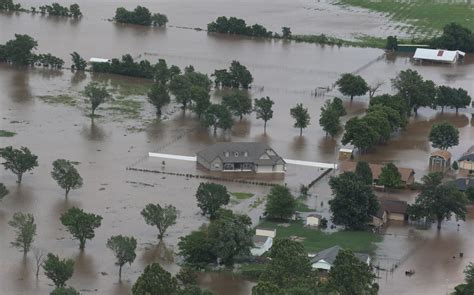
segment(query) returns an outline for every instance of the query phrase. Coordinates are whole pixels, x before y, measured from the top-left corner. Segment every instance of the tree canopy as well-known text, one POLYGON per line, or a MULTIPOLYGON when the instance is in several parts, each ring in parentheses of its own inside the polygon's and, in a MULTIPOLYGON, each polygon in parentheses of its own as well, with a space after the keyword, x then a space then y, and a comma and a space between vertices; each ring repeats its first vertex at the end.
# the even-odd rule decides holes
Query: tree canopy
POLYGON ((355 173, 364 183, 368 185, 372 185, 373 181, 373 176, 372 172, 368 163, 364 161, 358 161, 356 166, 355 173))
POLYGON ((68 194, 71 189, 77 189, 83 186, 83 180, 76 168, 74 167, 73 163, 67 160, 62 159, 58 159, 53 162, 53 169, 51 173, 53 179, 57 182, 59 186, 65 190, 65 195, 67 199, 68 194))
POLYGON ((202 124, 206 127, 213 127, 213 133, 216 134, 217 132, 217 128, 220 128, 225 131, 232 128, 233 123, 232 116, 230 112, 224 105, 218 104, 211 104, 203 115, 202 120, 202 124))
POLYGON ((156 115, 158 118, 161 117, 162 111, 162 107, 170 103, 170 99, 168 87, 166 84, 158 83, 154 83, 151 88, 147 95, 148 99, 148 100, 156 109, 156 115))
POLYGON ((376 214, 379 208, 379 203, 370 186, 365 183, 359 176, 351 172, 346 172, 336 177, 332 177, 329 182, 334 196, 329 202, 333 223, 343 225, 349 229, 358 230, 366 228, 367 223, 371 221, 373 216, 376 214))
POLYGON ((36 235, 36 225, 32 214, 27 214, 19 212, 13 214, 13 218, 7 223, 15 229, 16 236, 15 240, 11 244, 15 247, 21 249, 25 256, 29 251, 36 235))
POLYGON ((474 34, 467 28, 455 23, 451 23, 446 25, 443 29, 442 35, 436 38, 432 39, 431 44, 434 48, 444 48, 450 50, 460 50, 466 52, 474 52, 474 34))
POLYGON ((287 187, 279 185, 272 187, 270 192, 267 196, 267 202, 265 207, 265 211, 267 215, 267 217, 272 219, 287 220, 291 218, 295 211, 296 205, 296 200, 287 187))
POLYGON ((383 167, 382 167, 380 175, 377 184, 382 185, 388 188, 400 188, 404 185, 401 179, 401 175, 394 163, 388 163, 383 167))
POLYGON ((432 144, 433 148, 438 148, 444 150, 446 150, 451 147, 455 146, 459 144, 459 132, 451 123, 447 122, 442 122, 433 124, 429 134, 429 139, 432 144))
POLYGON ((145 7, 141 6, 137 6, 132 12, 122 7, 116 9, 114 20, 119 23, 127 23, 146 26, 151 26, 149 25, 158 26, 164 26, 168 21, 167 15, 157 13, 152 15, 152 13, 145 7))
POLYGON ((257 119, 262 119, 264 122, 264 132, 266 132, 266 128, 267 124, 268 121, 273 118, 273 112, 272 108, 274 103, 267 95, 267 97, 263 97, 259 99, 255 99, 254 108, 255 108, 256 116, 257 119))
POLYGON ((67 229, 75 239, 79 240, 80 244, 80 249, 82 250, 85 248, 86 240, 94 238, 95 234, 95 229, 101 226, 102 217, 98 215, 91 213, 87 213, 77 207, 73 207, 61 215, 60 220, 61 222, 67 229))
POLYGON ((176 224, 176 220, 180 212, 174 206, 170 205, 166 205, 162 207, 161 205, 157 204, 149 204, 140 212, 144 218, 146 223, 149 225, 157 227, 159 233, 158 237, 161 241, 164 236, 167 229, 172 225, 176 224))
POLYGON ((72 277, 74 270, 74 261, 71 259, 61 259, 57 256, 49 252, 46 259, 43 264, 43 268, 47 277, 52 280, 56 287, 65 287, 65 282, 72 277))
POLYGON ((303 104, 299 103, 295 107, 290 109, 290 114, 294 119, 295 120, 294 127, 300 129, 300 137, 302 134, 303 129, 310 125, 310 116, 307 108, 304 108, 303 104))
POLYGON ((346 73, 341 75, 341 76, 336 82, 338 89, 341 93, 345 95, 350 96, 352 102, 354 96, 360 96, 366 94, 369 88, 365 80, 361 76, 348 73, 346 73))
POLYGON ((74 67, 76 70, 83 71, 85 70, 87 66, 87 62, 76 52, 74 50, 74 52, 70 54, 74 67))
POLYGON ((91 117, 94 118, 94 114, 96 109, 100 106, 100 104, 104 103, 106 99, 110 96, 105 86, 99 84, 95 82, 91 82, 85 87, 84 91, 84 95, 89 98, 90 103, 92 112, 91 117))
POLYGON ((30 150, 26 147, 20 147, 19 149, 15 149, 11 146, 0 149, 0 156, 5 160, 2 164, 6 170, 12 171, 17 177, 17 182, 21 184, 23 174, 26 172, 31 170, 38 166, 38 157, 30 152, 30 150))
POLYGON ((225 186, 219 184, 213 183, 200 183, 196 193, 196 197, 198 204, 198 206, 201 210, 203 215, 209 215, 210 219, 216 219, 216 214, 219 208, 228 204, 230 200, 230 195, 225 186))
POLYGON ((474 294, 474 265, 471 261, 466 267, 464 271, 465 277, 465 283, 457 285, 455 288, 455 292, 451 294, 456 295, 467 295, 474 294))
POLYGON ((418 72, 414 70, 408 69, 409 70, 401 71, 395 78, 391 80, 392 84, 392 88, 398 91, 398 95, 402 97, 406 100, 408 106, 417 114, 418 109, 421 107, 430 107, 434 104, 436 95, 436 88, 433 82, 430 80, 425 81, 418 72))
POLYGON ((119 235, 113 236, 108 239, 106 245, 109 249, 113 251, 116 258, 116 262, 115 264, 119 266, 119 282, 121 281, 122 267, 127 263, 132 264, 136 257, 136 253, 135 253, 137 245, 137 241, 134 237, 130 237, 119 235))
POLYGON ((252 113, 252 100, 245 92, 237 91, 223 97, 222 104, 228 108, 233 114, 233 115, 238 116, 242 121, 243 116, 252 113))

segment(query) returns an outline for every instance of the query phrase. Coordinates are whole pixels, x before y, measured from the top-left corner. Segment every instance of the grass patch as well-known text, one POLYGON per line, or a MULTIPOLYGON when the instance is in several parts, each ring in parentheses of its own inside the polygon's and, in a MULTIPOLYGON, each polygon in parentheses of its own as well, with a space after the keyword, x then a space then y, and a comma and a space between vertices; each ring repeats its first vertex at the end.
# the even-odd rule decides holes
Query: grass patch
POLYGON ((312 212, 316 210, 309 208, 307 204, 302 199, 298 198, 297 201, 296 205, 295 210, 301 212, 312 212))
POLYGON ((64 95, 60 95, 52 96, 54 95, 39 96, 37 97, 47 103, 56 104, 62 104, 71 106, 75 106, 77 102, 76 101, 72 96, 62 94, 64 95))
POLYGON ((131 99, 119 98, 121 99, 116 99, 111 102, 109 107, 105 108, 105 109, 126 116, 124 117, 135 119, 139 117, 141 108, 143 104, 139 101, 131 99))
POLYGON ((255 200, 251 205, 250 203, 249 207, 254 209, 260 206, 265 200, 263 197, 261 198, 257 198, 257 200, 255 200))
POLYGON ((239 200, 245 200, 253 197, 255 195, 251 193, 239 192, 234 192, 230 194, 232 195, 232 196, 239 200))
POLYGON ((118 95, 123 97, 134 96, 143 96, 147 94, 150 89, 151 85, 152 84, 148 83, 141 81, 136 83, 120 82, 111 82, 113 88, 109 90, 110 92, 118 94, 118 95))
POLYGON ((0 137, 14 137, 12 136, 17 135, 15 134, 17 133, 4 130, 0 130, 0 137))
POLYGON ((241 265, 240 270, 240 274, 247 278, 257 280, 260 276, 265 270, 266 266, 266 264, 260 263, 245 263, 241 265))
POLYGON ((388 14, 393 20, 398 21, 406 22, 412 25, 423 29, 423 32, 427 32, 431 29, 441 31, 444 26, 452 22, 455 22, 474 31, 474 5, 467 2, 443 1, 421 0, 416 0, 408 2, 404 1, 382 0, 377 1, 367 0, 340 0, 339 4, 343 4, 360 7, 388 14))
POLYGON ((309 228, 302 225, 302 223, 296 222, 290 223, 289 226, 279 226, 278 223, 268 221, 264 221, 258 226, 273 228, 277 228, 277 238, 287 238, 296 236, 303 239, 302 243, 308 252, 316 252, 337 245, 341 246, 342 248, 349 249, 355 252, 372 253, 376 250, 376 246, 374 243, 382 241, 382 237, 371 232, 359 231, 341 231, 333 233, 325 233, 318 229, 309 228))

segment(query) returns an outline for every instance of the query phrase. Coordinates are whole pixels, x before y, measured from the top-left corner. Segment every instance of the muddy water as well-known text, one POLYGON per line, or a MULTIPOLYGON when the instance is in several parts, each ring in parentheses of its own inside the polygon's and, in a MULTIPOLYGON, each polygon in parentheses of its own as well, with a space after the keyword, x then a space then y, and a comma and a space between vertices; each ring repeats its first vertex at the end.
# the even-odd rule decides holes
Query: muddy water
MULTIPOLYGON (((390 91, 389 79, 402 69, 413 68, 436 83, 465 88, 474 96, 474 63, 471 55, 461 66, 414 66, 403 56, 378 58, 383 54, 381 50, 342 48, 207 35, 203 32, 173 28, 164 29, 114 25, 102 19, 112 16, 117 2, 80 1, 80 5, 86 16, 77 23, 68 19, 35 17, 26 14, 0 15, 0 43, 10 39, 14 33, 27 33, 39 40, 39 51, 52 53, 67 59, 70 52, 77 51, 87 58, 93 56, 112 57, 127 53, 137 56, 146 52, 154 54, 146 57, 155 60, 162 56, 170 63, 182 66, 193 64, 198 70, 210 73, 216 68, 225 68, 235 58, 249 67, 255 77, 254 97, 269 96, 276 101, 274 119, 269 122, 267 135, 263 135, 263 123, 251 116, 236 124, 231 134, 213 135, 201 129, 194 115, 176 113, 167 121, 152 121, 153 109, 144 100, 139 119, 132 120, 105 116, 91 123, 84 108, 44 103, 38 96, 68 93, 80 99, 79 91, 92 79, 109 80, 120 85, 124 78, 87 74, 84 78, 65 71, 16 68, 0 64, 0 129, 18 132, 14 138, 0 138, 0 145, 28 146, 40 158, 40 166, 24 177, 24 183, 17 187, 13 175, 1 169, 0 179, 12 193, 0 203, 0 263, 5 271, 0 272, 0 285, 5 294, 47 294, 52 288, 42 273, 36 281, 33 272, 34 259, 30 253, 26 259, 9 245, 14 236, 7 223, 15 211, 32 212, 39 226, 35 245, 76 261, 76 271, 69 284, 79 289, 83 288, 95 294, 128 294, 131 286, 145 266, 157 260, 169 271, 176 272, 179 268, 173 255, 178 239, 207 220, 200 215, 193 195, 199 183, 196 179, 125 171, 126 166, 160 166, 160 162, 143 158, 149 150, 189 155, 215 141, 224 140, 247 141, 257 140, 268 142, 283 156, 288 158, 329 162, 334 161, 339 137, 334 140, 325 137, 317 123, 321 106, 330 95, 339 95, 335 90, 326 97, 315 97, 310 93, 314 88, 330 86, 342 72, 357 71, 371 83, 385 81, 380 92, 390 91), (84 253, 79 253, 77 245, 59 222, 59 216, 73 205, 101 215, 104 219, 93 240, 88 243, 84 253), (145 224, 139 212, 149 202, 169 203, 179 208, 181 213, 177 224, 170 229, 164 243, 158 243, 155 230, 145 224), (138 257, 133 264, 124 268, 123 284, 117 284, 117 273, 112 253, 104 247, 108 237, 116 234, 134 235, 139 241, 138 257), (71 193, 68 201, 50 176, 51 164, 58 157, 80 162, 78 168, 84 179, 84 187, 71 193), (289 108, 302 101, 312 114, 312 124, 300 138, 289 116, 289 108)), ((399 261, 403 265, 380 282, 382 294, 431 294, 441 294, 462 280, 462 269, 473 255, 472 221, 461 223, 460 233, 454 221, 447 224, 439 236, 434 230, 422 231, 393 226, 379 247, 375 257, 390 266, 399 261), (404 268, 416 268, 417 274, 409 279, 404 277, 404 268), (461 250, 466 254, 462 261, 450 257, 461 250), (433 261, 431 255, 439 258, 434 266, 426 266, 433 261), (423 269, 433 270, 433 276, 423 269)), ((437 114, 429 110, 422 110, 409 127, 386 145, 363 157, 374 162, 394 161, 403 166, 415 168, 419 179, 427 169, 430 146, 426 139, 430 126, 439 120, 448 120, 459 128, 462 141, 452 152, 456 158, 474 141, 473 122, 469 114, 437 114)), ((153 9, 165 12, 176 25, 202 26, 217 15, 230 13, 235 6, 210 2, 200 5, 201 13, 191 13, 197 4, 168 1, 141 3, 153 9)), ((322 28, 316 16, 301 17, 303 1, 268 9, 268 2, 260 1, 251 11, 277 28, 281 25, 278 16, 289 5, 298 16, 291 19, 309 32, 322 28)), ((201 284, 221 294, 248 294, 252 284, 230 275, 213 274, 201 276, 201 284)), ((230 206, 235 210, 249 214, 255 221, 261 213, 262 206, 252 206, 268 192, 266 187, 225 183, 232 192, 248 191, 256 194, 252 199, 230 206)), ((291 167, 285 181, 295 192, 301 183, 307 183, 321 172, 291 167)), ((316 206, 323 200, 326 206, 317 209, 327 215, 327 201, 330 196, 326 180, 312 190, 318 197, 309 201, 316 206)), ((367 97, 346 104, 350 116, 364 114, 367 97)), ((366 22, 355 22, 348 31, 344 26, 330 27, 344 35, 355 29, 361 31, 366 22)), ((166 163, 167 167, 194 173, 195 167, 179 163, 166 163)), ((398 195, 394 197, 413 201, 413 195, 398 195)), ((123 2, 123 6, 132 7, 136 2, 123 2)), ((107 114, 103 108, 98 113, 107 114)))

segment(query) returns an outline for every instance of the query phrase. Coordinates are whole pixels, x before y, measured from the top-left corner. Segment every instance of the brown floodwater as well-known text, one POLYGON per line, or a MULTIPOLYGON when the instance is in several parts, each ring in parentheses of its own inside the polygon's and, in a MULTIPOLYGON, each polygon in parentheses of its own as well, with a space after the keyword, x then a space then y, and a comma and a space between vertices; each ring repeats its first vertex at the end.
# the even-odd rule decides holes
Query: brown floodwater
MULTIPOLYGON (((50 52, 67 60, 73 50, 86 57, 115 57, 127 53, 155 60, 162 58, 181 67, 191 64, 198 70, 211 74, 214 69, 227 67, 232 60, 239 60, 249 68, 255 77, 255 87, 250 91, 254 98, 268 95, 275 100, 274 118, 268 123, 267 134, 263 135, 263 124, 252 115, 237 123, 232 132, 214 135, 200 127, 194 115, 181 113, 173 104, 165 110, 169 120, 159 121, 154 119, 153 109, 142 96, 134 97, 141 101, 140 116, 132 119, 113 113, 102 107, 97 112, 103 116, 91 122, 79 93, 90 80, 107 81, 112 88, 123 83, 148 85, 141 80, 107 75, 73 74, 68 71, 22 68, 0 64, 0 129, 17 132, 13 138, 0 138, 0 145, 28 146, 39 158, 39 167, 24 176, 24 183, 16 186, 14 175, 0 169, 0 180, 11 192, 0 204, 0 284, 3 294, 48 294, 52 288, 50 281, 41 273, 38 281, 34 276, 34 259, 31 253, 26 257, 10 246, 14 234, 7 222, 16 211, 33 213, 39 228, 34 245, 76 261, 75 274, 68 284, 94 294, 129 294, 131 286, 147 264, 156 261, 172 273, 178 272, 177 241, 208 220, 200 215, 194 196, 199 179, 129 171, 125 167, 161 169, 161 160, 146 158, 147 152, 152 151, 189 155, 218 140, 265 141, 286 158, 333 163, 340 138, 326 138, 317 122, 321 107, 326 99, 339 94, 334 90, 324 96, 311 95, 314 88, 331 86, 341 73, 356 71, 371 83, 383 81, 380 93, 390 91, 390 80, 401 70, 411 68, 437 83, 464 88, 474 96, 474 56, 469 56, 459 65, 412 65, 407 56, 383 56, 381 49, 341 48, 300 43, 221 36, 209 36, 204 32, 169 27, 165 29, 117 25, 106 21, 118 5, 133 7, 138 1, 78 1, 85 15, 80 21, 23 14, 0 14, 0 43, 6 42, 16 33, 29 34, 39 41, 39 52, 50 52), (59 222, 59 215, 74 206, 102 215, 104 219, 93 240, 88 242, 82 254, 77 245, 59 222), (155 229, 146 225, 139 212, 149 202, 173 204, 181 211, 177 224, 170 229, 163 243, 158 243, 155 229), (115 234, 134 235, 139 241, 136 262, 123 268, 123 284, 118 284, 113 254, 105 247, 106 239, 115 234), (50 176, 51 164, 58 157, 80 162, 78 168, 84 179, 84 187, 71 193, 68 201, 50 176), (301 138, 289 115, 289 109, 299 102, 305 103, 312 117, 312 123, 301 138), (47 103, 39 97, 67 94, 77 98, 77 106, 47 103)), ((463 268, 474 255, 473 223, 471 214, 467 222, 461 222, 458 230, 456 221, 447 222, 440 233, 433 229, 424 231, 404 226, 390 226, 375 255, 376 262, 382 266, 400 265, 392 272, 380 273, 381 294, 443 294, 461 281, 463 268), (414 267, 416 275, 405 278, 404 270, 414 267), (451 258, 459 252, 465 252, 464 259, 451 258)), ((235 3, 209 0, 199 3, 185 1, 140 1, 151 9, 169 14, 170 25, 201 27, 219 15, 241 16, 276 30, 283 25, 290 25, 295 33, 330 32, 343 37, 357 31, 384 34, 389 22, 377 15, 330 5, 326 2, 298 1, 290 3, 263 1, 243 1, 237 8, 235 3), (336 25, 333 13, 343 14, 336 25)), ((451 150, 456 159, 474 142, 473 120, 470 114, 437 113, 423 108, 406 130, 400 132, 388 143, 361 157, 374 162, 394 161, 401 166, 414 168, 418 179, 427 171, 430 148, 427 135, 432 124, 442 120, 449 120, 460 130, 461 144, 451 150)), ((221 294, 248 295, 253 283, 230 274, 214 273, 200 276, 201 285, 221 294)), ((248 214, 256 223, 263 209, 261 201, 269 187, 225 182, 231 192, 254 192, 254 198, 229 205, 234 210, 248 214)), ((306 184, 321 174, 321 170, 290 166, 285 179, 276 182, 285 183, 296 193, 300 184, 306 184)), ((325 176, 312 190, 313 196, 307 201, 326 217, 330 191, 325 176)), ((344 102, 349 114, 343 120, 365 113, 367 97, 344 102)), ((199 174, 194 164, 167 160, 165 169, 169 171, 199 174)), ((414 194, 398 193, 394 197, 413 202, 414 194)), ((220 93, 215 93, 212 99, 219 100, 220 93)))

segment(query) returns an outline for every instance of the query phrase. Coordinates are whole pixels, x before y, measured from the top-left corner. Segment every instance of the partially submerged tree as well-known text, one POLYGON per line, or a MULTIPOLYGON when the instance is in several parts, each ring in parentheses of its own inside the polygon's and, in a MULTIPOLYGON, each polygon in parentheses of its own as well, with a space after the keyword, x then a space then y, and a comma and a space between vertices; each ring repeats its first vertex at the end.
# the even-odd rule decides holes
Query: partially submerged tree
POLYGON ((116 262, 115 264, 119 266, 119 282, 121 282, 122 267, 127 263, 132 264, 136 257, 136 253, 135 253, 137 245, 137 241, 134 237, 130 237, 119 235, 113 236, 108 239, 106 244, 107 248, 108 248, 114 252, 116 258, 116 262))
POLYGON ((148 100, 151 104, 155 106, 156 110, 156 115, 158 118, 161 117, 162 111, 162 107, 170 103, 170 97, 168 91, 168 87, 164 84, 158 83, 154 83, 147 95, 148 99, 148 100))
POLYGON ((36 235, 36 225, 34 221, 34 218, 32 214, 27 214, 19 212, 13 214, 13 218, 7 223, 15 229, 16 237, 14 241, 10 243, 15 247, 22 250, 25 257, 30 249, 36 235))
POLYGON ((300 137, 302 134, 303 129, 310 125, 310 116, 307 108, 304 108, 303 104, 297 104, 296 107, 290 109, 290 114, 295 120, 294 127, 300 129, 300 137))
POLYGON ((32 52, 38 45, 37 41, 28 35, 24 34, 25 35, 19 34, 15 34, 15 39, 7 41, 3 47, 4 54, 7 60, 8 61, 14 64, 23 65, 27 65, 32 63, 34 55, 32 52))
POLYGON ((420 74, 416 71, 409 69, 408 70, 402 71, 395 78, 391 80, 392 84, 392 88, 398 91, 398 95, 404 98, 408 106, 414 110, 415 114, 417 114, 417 112, 420 107, 428 107, 432 106, 435 100, 436 94, 436 89, 434 83, 431 81, 424 81, 420 74))
POLYGON ((0 183, 0 202, 7 194, 8 196, 9 191, 8 190, 3 183, 0 183))
POLYGON ((72 277, 74 270, 74 261, 71 259, 61 259, 57 256, 49 252, 46 259, 43 264, 43 268, 47 277, 52 280, 56 287, 64 287, 67 280, 68 280, 72 277))
POLYGON ((61 222, 67 229, 71 234, 73 238, 79 240, 80 244, 80 248, 82 251, 85 247, 86 241, 94 238, 95 234, 95 229, 100 227, 102 218, 101 216, 90 213, 87 213, 80 209, 76 207, 72 207, 66 212, 62 214, 60 218, 61 222))
POLYGON ((451 294, 456 295, 467 295, 474 294, 474 265, 471 261, 466 267, 464 271, 465 277, 465 283, 460 284, 455 287, 455 292, 451 294))
POLYGON ((32 250, 34 256, 36 267, 36 271, 35 275, 38 279, 40 267, 42 266, 47 254, 47 250, 42 248, 33 247, 32 250))
POLYGON ((135 295, 160 294, 177 294, 178 285, 176 279, 171 276, 171 274, 162 268, 159 263, 152 263, 146 267, 142 274, 137 279, 132 288, 132 294, 135 295))
POLYGON ((22 147, 19 149, 14 149, 10 146, 0 149, 0 156, 6 161, 2 163, 6 170, 12 171, 17 177, 17 183, 21 183, 23 174, 28 171, 29 171, 38 166, 37 156, 31 153, 27 147, 22 147))
POLYGON ((272 187, 270 192, 267 196, 267 202, 265 207, 265 211, 267 215, 267 217, 273 219, 286 220, 290 219, 293 215, 295 211, 296 204, 296 200, 287 187, 279 185, 272 187))
POLYGON ((80 294, 77 290, 72 287, 68 286, 70 287, 57 287, 49 294, 52 295, 80 295, 80 294))
POLYGON ((328 283, 330 289, 338 294, 359 294, 376 295, 378 292, 378 284, 374 282, 376 277, 369 266, 365 263, 360 261, 350 250, 340 250, 329 272, 328 283))
POLYGON ((388 163, 383 167, 382 167, 380 175, 377 184, 382 185, 388 188, 401 188, 403 185, 400 172, 399 172, 397 167, 392 163, 388 163))
POLYGON ((326 136, 329 135, 333 137, 341 130, 341 126, 340 119, 338 112, 333 108, 331 102, 327 101, 323 107, 321 108, 321 112, 319 122, 320 126, 322 127, 326 134, 326 136))
POLYGON ((363 152, 371 148, 376 145, 380 137, 378 133, 374 128, 374 127, 369 125, 367 121, 364 120, 357 117, 349 119, 345 125, 345 132, 341 141, 343 145, 350 143, 361 151, 363 152))
POLYGON ((87 62, 76 52, 74 50, 74 52, 70 54, 72 59, 72 63, 73 63, 75 69, 79 71, 83 71, 85 70, 87 66, 87 62))
POLYGON ((370 186, 365 183, 359 176, 352 172, 346 172, 336 177, 332 177, 329 182, 334 196, 329 202, 333 223, 343 225, 348 229, 357 230, 364 229, 379 209, 379 203, 370 186))
POLYGON ((51 173, 52 177, 58 184, 61 188, 65 190, 65 196, 67 199, 68 194, 71 189, 77 189, 83 186, 83 182, 82 178, 77 170, 74 166, 72 162, 62 159, 58 159, 53 162, 53 169, 51 173))
POLYGON ((202 118, 202 124, 206 127, 213 127, 213 133, 216 134, 217 132, 217 128, 223 129, 224 131, 232 128, 233 123, 232 116, 229 110, 225 106, 218 104, 211 104, 207 110, 204 114, 202 118))
POLYGON ((202 215, 209 215, 210 219, 215 219, 217 211, 219 208, 228 204, 230 200, 230 195, 225 186, 219 184, 211 183, 201 183, 198 188, 196 194, 196 198, 198 203, 198 207, 202 210, 202 215))
POLYGON ((345 95, 350 96, 352 102, 354 96, 360 96, 366 94, 369 88, 365 80, 360 76, 347 73, 341 75, 340 79, 336 81, 336 85, 337 85, 340 92, 345 95))
POLYGON ((94 118, 94 114, 96 109, 110 96, 105 86, 101 86, 101 85, 95 82, 91 82, 85 87, 84 91, 84 95, 89 98, 90 103, 92 112, 91 113, 91 117, 94 118))
POLYGON ((228 108, 234 114, 232 115, 238 116, 242 121, 243 116, 246 115, 250 114, 252 111, 252 101, 250 97, 246 94, 240 91, 238 91, 228 95, 227 95, 223 97, 222 104, 228 108))
POLYGON ((174 206, 170 205, 166 205, 163 207, 158 204, 149 204, 141 211, 141 215, 144 217, 146 224, 157 227, 159 232, 158 237, 161 241, 164 236, 166 231, 170 226, 174 225, 179 214, 179 211, 174 206))
POLYGON ((451 183, 443 184, 441 183, 442 175, 441 173, 436 172, 434 173, 430 173, 422 178, 423 184, 422 190, 414 204, 409 206, 408 212, 411 217, 415 219, 425 218, 429 221, 436 221, 438 230, 442 229, 441 228, 442 221, 450 219, 453 214, 459 219, 464 220, 467 212, 466 205, 468 201, 464 195, 451 183))
POLYGON ((432 144, 433 148, 438 148, 444 150, 446 150, 451 147, 455 146, 459 144, 459 132, 451 123, 447 122, 442 122, 438 123, 434 123, 432 127, 429 134, 429 139, 432 144))
POLYGON ((208 90, 198 86, 193 86, 192 85, 190 94, 191 96, 191 100, 193 104, 192 107, 192 111, 196 113, 197 114, 199 119, 201 119, 201 117, 208 109, 211 104, 209 92, 208 90))
POLYGON ((273 99, 272 101, 267 95, 267 97, 263 97, 259 99, 255 99, 254 108, 255 113, 256 111, 256 118, 258 119, 262 119, 264 122, 264 133, 266 133, 266 129, 267 123, 269 120, 273 118, 273 112, 272 107, 274 103, 273 99))

